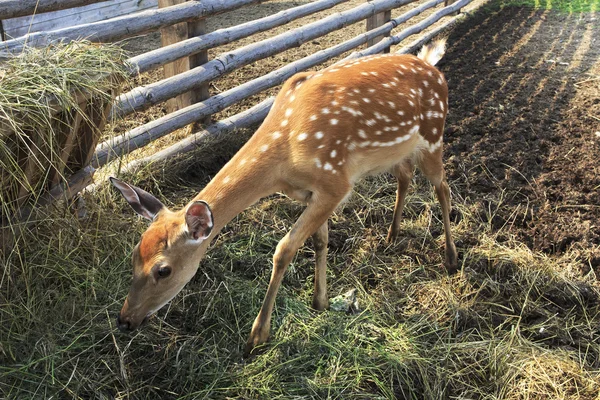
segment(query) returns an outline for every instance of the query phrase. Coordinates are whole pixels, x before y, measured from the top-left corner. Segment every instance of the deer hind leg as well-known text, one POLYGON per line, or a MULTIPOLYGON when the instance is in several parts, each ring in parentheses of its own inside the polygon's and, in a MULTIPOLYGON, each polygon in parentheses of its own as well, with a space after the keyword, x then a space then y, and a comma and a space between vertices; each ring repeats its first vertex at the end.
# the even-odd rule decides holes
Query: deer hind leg
POLYGON ((326 220, 312 236, 313 241, 315 248, 315 256, 316 262, 314 284, 314 291, 312 303, 312 307, 316 310, 321 311, 325 310, 328 306, 327 286, 326 275, 328 244, 328 225, 326 220))
MULTIPOLYGON (((276 295, 288 266, 297 251, 309 237, 319 230, 323 231, 323 224, 326 228, 328 218, 350 190, 350 185, 337 181, 335 185, 335 193, 321 193, 317 195, 313 193, 307 207, 292 228, 278 244, 273 259, 273 269, 266 295, 259 313, 255 320, 248 340, 246 344, 244 354, 249 355, 255 347, 267 341, 270 331, 270 321, 276 295)), ((322 270, 326 269, 323 260, 322 270)), ((320 284, 324 281, 317 278, 320 284)), ((325 254, 321 251, 321 257, 325 254)))
POLYGON ((400 224, 406 196, 413 174, 413 163, 409 160, 405 160, 391 168, 391 173, 396 177, 398 186, 397 188, 396 199, 393 215, 393 220, 388 231, 387 240, 390 243, 398 237, 400 230, 400 224))
POLYGON ((456 272, 457 264, 457 251, 451 235, 450 216, 451 203, 450 202, 450 190, 446 181, 442 158, 442 151, 441 147, 432 152, 423 149, 422 157, 418 158, 418 164, 419 168, 435 188, 436 195, 441 206, 445 236, 446 249, 445 250, 445 265, 449 272, 456 272))

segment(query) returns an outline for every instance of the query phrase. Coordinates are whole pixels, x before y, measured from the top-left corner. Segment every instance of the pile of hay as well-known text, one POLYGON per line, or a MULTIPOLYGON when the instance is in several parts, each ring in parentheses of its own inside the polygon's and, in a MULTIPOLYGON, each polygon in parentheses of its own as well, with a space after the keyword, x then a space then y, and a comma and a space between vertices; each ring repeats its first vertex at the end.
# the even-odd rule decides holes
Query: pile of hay
POLYGON ((5 222, 21 207, 27 203, 32 204, 51 186, 61 181, 75 169, 82 167, 73 160, 72 149, 79 149, 78 137, 67 139, 74 122, 78 121, 80 125, 88 124, 94 135, 100 135, 89 117, 90 111, 111 101, 121 82, 127 77, 124 51, 116 45, 97 45, 84 40, 65 44, 57 44, 42 49, 26 48, 24 52, 0 63, 0 202, 1 206, 0 215, 5 222))

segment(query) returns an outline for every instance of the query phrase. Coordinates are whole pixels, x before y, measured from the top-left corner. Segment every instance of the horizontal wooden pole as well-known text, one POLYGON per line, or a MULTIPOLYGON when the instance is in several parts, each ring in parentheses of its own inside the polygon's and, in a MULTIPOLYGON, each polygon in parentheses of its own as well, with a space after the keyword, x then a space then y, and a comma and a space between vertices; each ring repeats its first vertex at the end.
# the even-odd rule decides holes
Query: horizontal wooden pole
POLYGON ((159 67, 170 62, 225 44, 244 38, 256 33, 265 31, 303 17, 332 7, 349 0, 319 0, 307 4, 281 11, 272 15, 231 27, 216 30, 201 36, 192 38, 133 57, 128 60, 132 74, 142 73, 159 67))
POLYGON ((150 156, 133 161, 120 170, 125 172, 150 163, 165 161, 174 157, 191 151, 195 149, 209 136, 216 136, 232 132, 235 130, 248 127, 259 123, 266 117, 274 101, 274 97, 269 97, 258 104, 242 112, 208 126, 204 129, 150 156))
POLYGON ((53 42, 60 41, 70 41, 85 38, 93 42, 108 42, 133 36, 173 24, 192 20, 232 10, 248 4, 257 3, 262 0, 192 0, 181 4, 157 10, 150 10, 97 22, 89 24, 75 26, 52 31, 31 33, 16 39, 0 42, 0 58, 7 57, 12 53, 21 51, 24 45, 35 47, 43 47, 53 42))
POLYGON ((412 42, 408 45, 404 47, 397 51, 397 53, 402 54, 413 53, 422 47, 423 45, 442 33, 451 28, 459 22, 466 17, 466 14, 460 14, 455 16, 443 24, 412 42))
POLYGON ((296 73, 324 62, 339 55, 356 48, 371 39, 390 31, 393 27, 397 26, 397 20, 402 20, 407 16, 401 16, 371 31, 362 34, 354 38, 291 63, 281 68, 212 97, 201 103, 190 106, 162 117, 108 140, 97 147, 93 163, 95 167, 105 165, 112 158, 121 156, 141 147, 158 138, 214 113, 222 110, 239 101, 283 82, 296 73))
MULTIPOLYGON (((430 2, 424 3, 419 6, 414 8, 409 11, 390 21, 391 23, 395 23, 395 26, 399 26, 401 24, 406 22, 415 16, 430 8, 434 7, 441 3, 445 0, 431 0, 430 2)), ((355 59, 367 55, 376 54, 383 50, 376 48, 372 46, 365 50, 352 53, 346 57, 335 63, 338 64, 350 59, 355 59)))
POLYGON ((161 81, 137 88, 120 96, 116 101, 113 115, 122 117, 138 110, 144 109, 196 88, 203 84, 243 66, 279 53, 354 23, 380 12, 414 2, 416 0, 382 0, 375 2, 370 2, 278 35, 234 50, 220 56, 201 66, 161 81))
POLYGON ((396 35, 385 38, 381 41, 365 50, 359 53, 359 56, 378 53, 388 46, 398 44, 409 36, 420 33, 425 29, 431 26, 443 17, 451 14, 459 10, 473 1, 474 0, 459 0, 457 2, 443 8, 414 25, 413 25, 396 35))
POLYGON ((96 3, 104 2, 109 0, 0 0, 0 20, 32 15, 71 8, 83 6, 96 3))

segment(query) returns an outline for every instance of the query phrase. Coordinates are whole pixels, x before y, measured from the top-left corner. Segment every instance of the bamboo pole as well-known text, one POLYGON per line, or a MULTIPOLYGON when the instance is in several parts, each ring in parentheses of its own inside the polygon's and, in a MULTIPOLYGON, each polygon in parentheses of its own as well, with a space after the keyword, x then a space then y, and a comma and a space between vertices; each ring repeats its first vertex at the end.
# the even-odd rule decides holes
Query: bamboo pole
POLYGON ((300 45, 306 42, 364 19, 369 16, 397 7, 414 2, 416 0, 381 0, 381 1, 366 3, 323 19, 250 45, 244 46, 222 55, 200 67, 167 79, 135 89, 120 96, 116 101, 113 115, 122 117, 136 111, 164 101, 187 91, 192 90, 209 81, 226 74, 240 67, 300 45))
POLYGON ((175 44, 164 47, 131 58, 127 61, 131 66, 131 74, 135 74, 148 71, 180 58, 188 56, 244 38, 256 33, 265 31, 303 17, 332 7, 349 0, 318 0, 307 4, 281 11, 275 14, 228 28, 219 29, 201 36, 191 38, 175 44))
POLYGON ((77 7, 108 1, 109 0, 0 0, 0 20, 43 13, 77 7))
POLYGON ((25 43, 32 47, 43 47, 54 41, 72 41, 83 37, 94 42, 106 42, 133 36, 149 31, 154 30, 180 22, 184 22, 236 9, 242 6, 259 2, 260 0, 193 0, 185 3, 158 10, 150 10, 97 22, 57 30, 32 33, 18 38, 0 43, 0 58, 5 57, 22 50, 25 43))
POLYGON ((91 160, 95 168, 101 166, 109 162, 111 158, 123 155, 143 146, 152 141, 173 131, 221 110, 243 99, 279 84, 296 73, 321 63, 355 48, 365 43, 372 38, 387 33, 400 23, 404 22, 428 8, 435 6, 444 0, 433 0, 408 12, 380 27, 337 45, 298 60, 261 77, 250 81, 212 97, 203 102, 164 116, 113 138, 99 145, 96 149, 95 157, 91 160))

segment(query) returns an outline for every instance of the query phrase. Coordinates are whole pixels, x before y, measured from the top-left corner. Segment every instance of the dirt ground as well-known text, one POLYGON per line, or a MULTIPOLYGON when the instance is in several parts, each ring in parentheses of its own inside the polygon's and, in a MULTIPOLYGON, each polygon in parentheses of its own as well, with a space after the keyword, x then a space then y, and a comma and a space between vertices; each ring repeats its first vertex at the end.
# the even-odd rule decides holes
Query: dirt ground
POLYGON ((439 65, 449 81, 450 111, 445 134, 447 173, 461 196, 480 202, 485 212, 494 212, 493 224, 497 227, 508 225, 530 249, 559 254, 570 247, 595 249, 588 265, 600 272, 600 173, 598 159, 600 148, 600 24, 593 14, 570 14, 513 7, 507 7, 491 13, 476 13, 467 21, 456 28, 449 37, 449 50, 439 65), (501 207, 486 200, 502 192, 504 201, 501 207))

